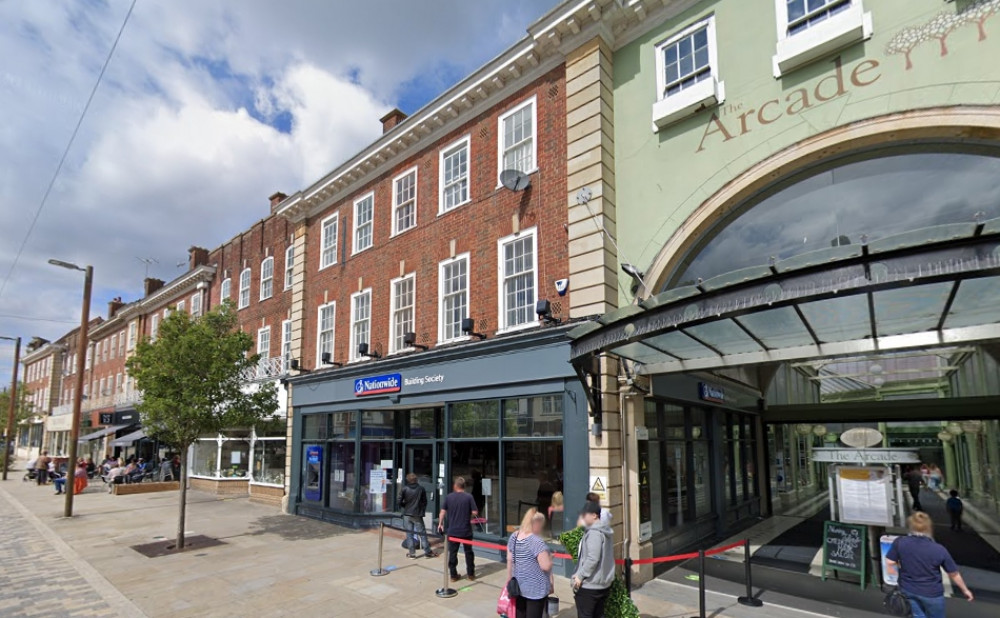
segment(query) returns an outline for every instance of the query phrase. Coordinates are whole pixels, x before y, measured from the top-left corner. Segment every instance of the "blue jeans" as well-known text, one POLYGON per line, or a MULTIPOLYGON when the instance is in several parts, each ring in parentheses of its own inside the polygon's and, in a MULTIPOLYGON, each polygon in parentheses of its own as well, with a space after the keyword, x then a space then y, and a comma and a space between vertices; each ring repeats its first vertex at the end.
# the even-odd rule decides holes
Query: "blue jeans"
POLYGON ((926 597, 913 594, 909 592, 905 592, 906 597, 910 600, 913 618, 945 618, 945 599, 943 596, 937 597, 926 597))
POLYGON ((424 551, 425 555, 434 555, 430 548, 423 518, 403 515, 404 525, 407 532, 406 545, 409 555, 414 555, 415 551, 413 545, 413 540, 414 534, 418 534, 420 540, 421 546, 424 551))
POLYGON ((64 477, 54 478, 54 487, 57 493, 63 493, 65 490, 66 478, 64 477))

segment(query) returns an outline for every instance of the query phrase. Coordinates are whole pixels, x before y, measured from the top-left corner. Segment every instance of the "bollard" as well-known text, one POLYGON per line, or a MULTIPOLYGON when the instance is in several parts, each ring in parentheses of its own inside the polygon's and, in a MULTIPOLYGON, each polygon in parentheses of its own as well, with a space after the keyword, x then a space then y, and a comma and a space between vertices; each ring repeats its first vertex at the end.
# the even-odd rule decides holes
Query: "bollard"
POLYGON ((629 596, 631 599, 632 583, 632 569, 633 563, 632 559, 627 557, 625 560, 625 570, 624 577, 626 589, 629 596))
POLYGON ((737 599, 738 603, 745 606, 754 607, 763 607, 763 601, 754 597, 752 587, 751 562, 751 557, 749 539, 744 541, 745 555, 744 561, 745 565, 746 596, 742 596, 737 599))
POLYGON ((388 575, 389 571, 382 569, 383 552, 384 530, 384 523, 380 521, 379 528, 378 559, 378 568, 370 571, 370 575, 377 577, 388 575))
POLYGON ((698 581, 699 597, 699 612, 698 616, 692 618, 706 618, 705 566, 705 550, 700 549, 698 553, 698 573, 699 577, 698 581))
POLYGON ((449 587, 449 570, 448 563, 449 559, 448 544, 448 539, 447 535, 444 535, 443 549, 442 553, 444 566, 443 571, 443 587, 439 589, 435 592, 436 596, 440 598, 449 598, 457 596, 458 592, 455 590, 449 587))

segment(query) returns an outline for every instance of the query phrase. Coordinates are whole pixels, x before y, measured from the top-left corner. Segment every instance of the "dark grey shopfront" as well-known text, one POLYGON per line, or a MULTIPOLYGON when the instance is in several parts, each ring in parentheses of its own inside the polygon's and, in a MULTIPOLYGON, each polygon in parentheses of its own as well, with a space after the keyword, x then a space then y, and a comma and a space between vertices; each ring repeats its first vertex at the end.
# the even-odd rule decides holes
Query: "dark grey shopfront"
POLYGON ((571 525, 588 489, 587 398, 569 362, 569 343, 563 328, 552 328, 304 375, 291 379, 294 416, 291 498, 296 514, 354 526, 369 526, 396 513, 396 496, 405 475, 413 472, 430 496, 426 522, 435 526, 441 498, 450 490, 452 477, 462 475, 481 510, 477 536, 492 539, 504 537, 530 506, 552 515, 549 531, 553 536, 571 525), (560 510, 558 494, 562 494, 565 510, 560 510))

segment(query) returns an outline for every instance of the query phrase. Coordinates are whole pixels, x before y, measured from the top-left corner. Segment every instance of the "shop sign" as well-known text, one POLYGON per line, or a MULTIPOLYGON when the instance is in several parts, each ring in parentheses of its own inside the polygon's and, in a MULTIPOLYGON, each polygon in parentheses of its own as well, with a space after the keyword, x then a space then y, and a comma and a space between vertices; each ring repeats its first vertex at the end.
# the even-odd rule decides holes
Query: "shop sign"
POLYGON ((119 425, 127 425, 137 423, 139 422, 139 413, 133 410, 134 411, 116 412, 114 416, 114 424, 119 425))
POLYGON ((99 413, 99 425, 112 425, 114 420, 114 413, 110 412, 99 413))
POLYGON ((401 375, 397 373, 363 378, 359 378, 355 380, 354 390, 356 397, 380 394, 400 392, 402 384, 401 375))
POLYGON ((903 464, 920 463, 920 457, 917 451, 902 449, 857 449, 835 448, 814 448, 812 454, 812 461, 823 463, 862 464, 903 464))
POLYGON ((403 386, 424 386, 425 384, 436 385, 444 384, 445 378, 443 374, 436 374, 434 375, 429 375, 410 377, 405 378, 403 381, 403 386))
POLYGON ((723 388, 706 382, 699 382, 698 391, 699 389, 699 397, 701 400, 718 403, 725 403, 725 392, 723 388))

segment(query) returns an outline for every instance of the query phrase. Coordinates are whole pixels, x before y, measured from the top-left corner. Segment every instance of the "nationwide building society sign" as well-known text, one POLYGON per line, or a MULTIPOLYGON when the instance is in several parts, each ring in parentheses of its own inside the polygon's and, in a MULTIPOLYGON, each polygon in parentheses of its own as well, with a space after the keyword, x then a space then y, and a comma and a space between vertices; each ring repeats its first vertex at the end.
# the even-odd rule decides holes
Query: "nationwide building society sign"
POLYGON ((355 380, 354 390, 357 397, 400 392, 402 384, 402 379, 399 373, 371 377, 359 378, 355 380))

